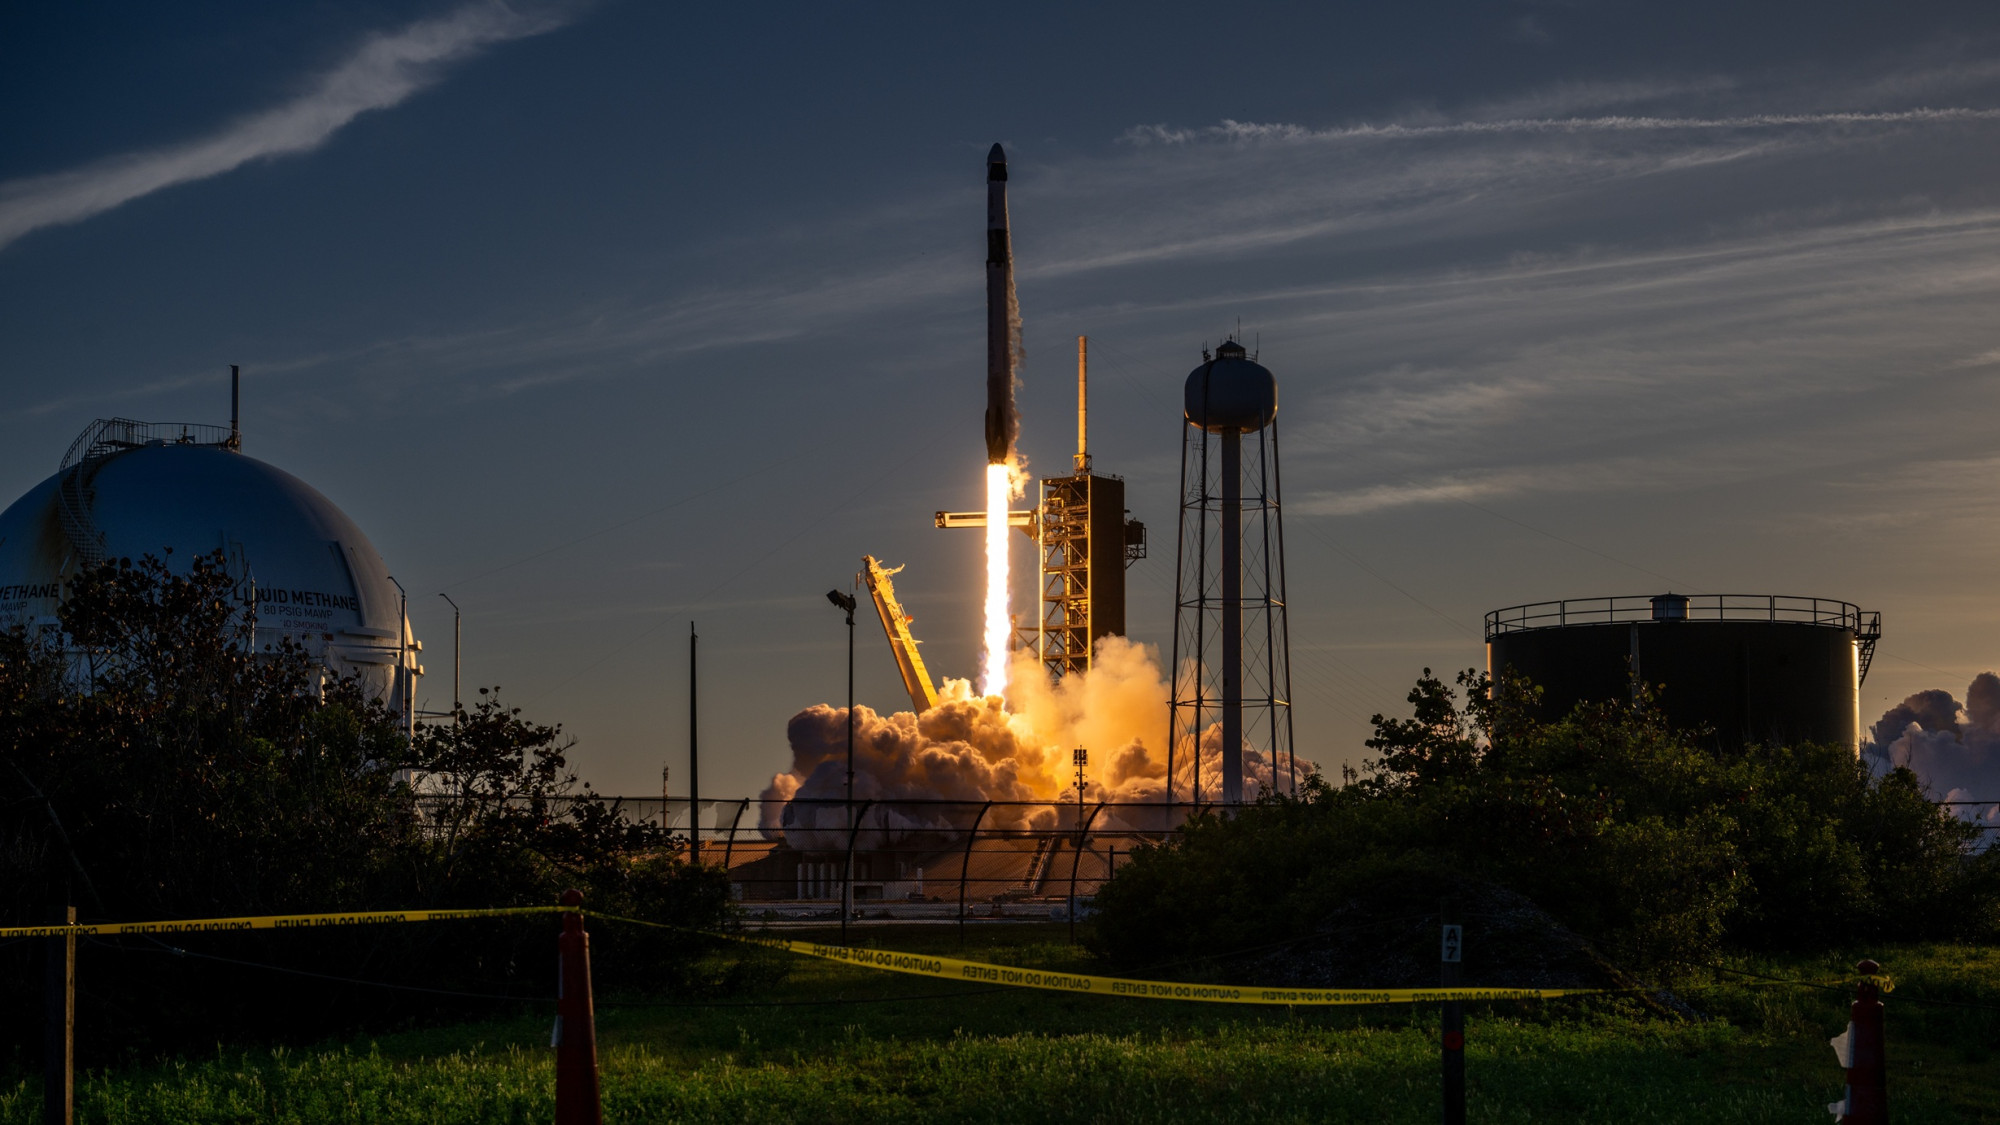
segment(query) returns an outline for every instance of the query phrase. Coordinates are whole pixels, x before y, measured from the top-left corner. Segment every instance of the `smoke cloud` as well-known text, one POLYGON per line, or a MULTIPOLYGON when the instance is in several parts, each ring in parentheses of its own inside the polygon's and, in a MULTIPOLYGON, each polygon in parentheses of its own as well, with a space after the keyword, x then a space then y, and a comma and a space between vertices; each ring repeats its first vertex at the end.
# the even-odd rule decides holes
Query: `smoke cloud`
POLYGON ((1935 799, 1953 801, 1991 801, 1987 804, 1955 806, 1959 816, 1990 826, 2000 826, 2000 676, 1984 671, 1971 680, 1963 706, 1946 690, 1934 689, 1915 693, 1890 710, 1873 726, 1862 757, 1878 773, 1905 766, 1917 774, 1935 799))
MULTIPOLYGON (((1084 801, 1157 802, 1165 800, 1168 685, 1154 650, 1119 636, 1100 639, 1089 671, 1051 682, 1032 653, 1015 652, 1006 695, 978 697, 967 680, 946 679, 936 708, 885 715, 858 703, 854 715, 854 799, 878 802, 860 816, 863 848, 926 832, 964 832, 987 801, 1070 802, 1069 807, 994 807, 979 824, 982 830, 1074 828, 1076 782, 1072 751, 1087 748, 1084 801), (954 805, 898 804, 922 801, 960 802, 954 805)), ((762 833, 806 851, 845 848, 846 709, 819 703, 796 714, 786 729, 793 762, 763 791, 762 833)), ((1092 822, 1095 827, 1164 831, 1182 818, 1169 810, 1107 809, 1092 822)), ((1245 749, 1246 800, 1271 792, 1286 764, 1273 765, 1262 752, 1245 749)), ((1204 732, 1200 776, 1204 801, 1220 793, 1218 725, 1204 732)), ((1177 798, 1187 801, 1196 775, 1189 746, 1176 752, 1177 798)), ((1301 759, 1301 775, 1317 767, 1301 759)))

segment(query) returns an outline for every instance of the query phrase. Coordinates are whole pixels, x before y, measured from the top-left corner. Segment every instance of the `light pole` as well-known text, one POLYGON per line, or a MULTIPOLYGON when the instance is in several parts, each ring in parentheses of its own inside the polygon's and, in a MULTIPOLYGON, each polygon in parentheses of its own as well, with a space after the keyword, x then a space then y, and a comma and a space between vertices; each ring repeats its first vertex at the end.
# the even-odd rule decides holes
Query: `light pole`
MULTIPOLYGON (((1073 875, 1084 847, 1084 799, 1086 766, 1088 761, 1088 750, 1080 746, 1073 751, 1073 760, 1075 768, 1078 811, 1076 847, 1077 854, 1073 858, 1073 875)), ((1077 902, 1075 891, 1075 881, 1073 877, 1067 912, 1069 940, 1074 945, 1077 902)))
POLYGON ((846 947, 849 916, 851 912, 854 773, 854 615, 858 603, 856 597, 834 589, 827 593, 829 601, 844 612, 848 635, 847 700, 847 736, 845 794, 846 824, 850 838, 844 865, 840 923, 842 944, 846 947))
POLYGON ((409 672, 410 654, 409 650, 410 636, 407 592, 401 583, 391 575, 388 579, 399 588, 400 608, 399 656, 397 669, 393 681, 401 696, 402 718, 406 742, 414 745, 414 703, 413 699, 414 679, 409 672))
POLYGON ((454 601, 446 594, 440 592, 439 596, 448 602, 454 610, 454 656, 453 703, 455 712, 462 708, 461 683, 462 662, 461 655, 462 648, 461 611, 454 601))

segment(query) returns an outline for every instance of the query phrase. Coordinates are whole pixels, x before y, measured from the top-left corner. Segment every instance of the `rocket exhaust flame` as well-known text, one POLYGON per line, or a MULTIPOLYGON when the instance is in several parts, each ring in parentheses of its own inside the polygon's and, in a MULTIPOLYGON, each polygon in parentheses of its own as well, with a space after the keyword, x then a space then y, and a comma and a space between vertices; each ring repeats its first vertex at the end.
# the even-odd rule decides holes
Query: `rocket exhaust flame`
POLYGON ((986 466, 986 517, 985 534, 987 587, 984 605, 984 647, 980 686, 981 695, 1003 695, 1008 681, 1009 644, 1012 627, 1008 595, 1009 588, 1008 521, 1011 494, 1010 469, 1004 462, 986 466))

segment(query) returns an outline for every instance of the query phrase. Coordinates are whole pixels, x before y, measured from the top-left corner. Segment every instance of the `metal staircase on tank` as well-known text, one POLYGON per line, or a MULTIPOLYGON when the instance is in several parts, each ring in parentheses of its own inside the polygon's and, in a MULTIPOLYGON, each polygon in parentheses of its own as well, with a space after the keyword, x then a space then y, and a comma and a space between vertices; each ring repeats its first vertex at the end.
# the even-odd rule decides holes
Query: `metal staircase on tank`
POLYGON ((1859 649, 1857 685, 1864 683, 1872 661, 1872 656, 1881 634, 1881 616, 1879 611, 1856 612, 1856 638, 1859 649))
POLYGON ((98 467, 113 454, 154 444, 196 444, 235 448, 235 439, 229 428, 191 423, 151 423, 125 418, 97 419, 76 438, 61 462, 57 487, 57 514, 62 527, 74 548, 79 570, 95 569, 106 561, 103 535, 91 519, 92 494, 90 485, 98 467))

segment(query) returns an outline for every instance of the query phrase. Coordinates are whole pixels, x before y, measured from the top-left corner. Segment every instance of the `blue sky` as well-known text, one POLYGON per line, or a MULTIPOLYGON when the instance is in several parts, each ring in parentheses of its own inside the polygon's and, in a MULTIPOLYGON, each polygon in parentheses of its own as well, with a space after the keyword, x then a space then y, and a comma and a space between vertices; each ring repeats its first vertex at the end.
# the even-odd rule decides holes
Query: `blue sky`
MULTIPOLYGON (((38 482, 92 417, 223 421, 229 362, 244 365, 246 449, 309 480, 361 522, 413 595, 436 703, 448 696, 449 592, 466 610, 466 673, 581 736, 577 760, 599 788, 647 792, 684 751, 687 620, 703 632, 705 790, 749 794, 784 764, 785 718, 844 689, 844 637, 824 594, 869 553, 910 566, 899 581, 934 670, 967 676, 976 662, 978 542, 930 527, 933 509, 976 507, 983 459, 983 153, 1007 144, 1025 339, 1024 446, 1033 464, 1065 463, 1074 335, 1092 337, 1097 463, 1129 479, 1131 508, 1155 529, 1155 556, 1130 572, 1133 635, 1168 641, 1178 387, 1202 348, 1240 323, 1280 379, 1300 751, 1327 763, 1359 758, 1369 713, 1396 708, 1419 668, 1481 664, 1481 614, 1532 599, 1659 591, 1816 593, 1883 611, 1886 635, 1864 693, 1864 720, 1921 687, 1954 690, 2000 661, 1988 560, 2000 543, 1993 428, 2000 367, 2000 16, 1984 4, 1065 5, 676 7, 623 4, 15 5, 0 20, 0 493, 38 482)), ((861 699, 891 707, 902 695, 873 627, 861 636, 861 699)))

